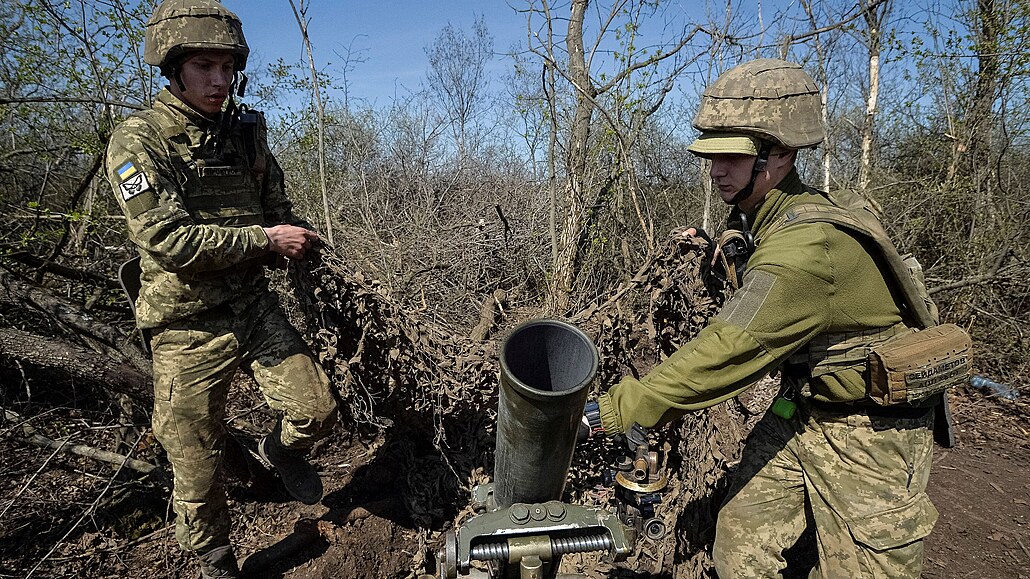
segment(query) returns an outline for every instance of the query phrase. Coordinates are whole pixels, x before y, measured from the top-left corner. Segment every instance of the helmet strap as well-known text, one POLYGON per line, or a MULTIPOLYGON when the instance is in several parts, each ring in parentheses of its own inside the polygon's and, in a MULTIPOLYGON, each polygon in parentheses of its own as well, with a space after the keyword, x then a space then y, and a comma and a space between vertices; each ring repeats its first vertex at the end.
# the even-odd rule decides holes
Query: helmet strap
POLYGON ((171 68, 169 77, 176 82, 178 87, 181 92, 185 93, 187 89, 184 84, 181 77, 181 68, 179 65, 175 65, 171 68))
POLYGON ((752 169, 752 173, 747 185, 738 192, 729 202, 733 205, 737 205, 750 197, 753 193, 755 180, 760 173, 765 172, 767 164, 773 145, 771 141, 762 140, 760 148, 752 169))

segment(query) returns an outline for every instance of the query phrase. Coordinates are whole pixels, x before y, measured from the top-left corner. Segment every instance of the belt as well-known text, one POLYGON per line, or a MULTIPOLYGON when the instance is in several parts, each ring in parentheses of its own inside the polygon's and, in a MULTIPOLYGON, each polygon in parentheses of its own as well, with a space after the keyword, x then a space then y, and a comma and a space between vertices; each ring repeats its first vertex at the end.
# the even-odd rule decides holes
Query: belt
POLYGON ((895 418, 909 418, 914 419, 926 417, 927 413, 933 410, 934 406, 921 407, 903 406, 886 406, 859 404, 826 402, 810 399, 805 400, 808 405, 821 411, 844 414, 865 414, 872 417, 895 418))

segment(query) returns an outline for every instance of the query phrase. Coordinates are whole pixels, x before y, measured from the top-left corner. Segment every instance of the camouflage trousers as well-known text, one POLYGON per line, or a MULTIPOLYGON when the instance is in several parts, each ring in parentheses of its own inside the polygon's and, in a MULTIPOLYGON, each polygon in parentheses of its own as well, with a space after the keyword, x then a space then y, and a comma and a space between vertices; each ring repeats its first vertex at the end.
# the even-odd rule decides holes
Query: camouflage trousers
POLYGON ((713 556, 719 578, 778 577, 786 565, 783 551, 793 546, 806 528, 814 526, 819 561, 808 577, 837 578, 850 577, 917 578, 922 573, 923 539, 931 532, 938 514, 925 492, 931 467, 933 410, 918 418, 900 418, 825 411, 802 401, 794 418, 786 421, 769 411, 757 425, 745 445, 736 481, 718 516, 713 556))
POLYGON ((224 423, 229 386, 238 368, 252 375, 270 407, 282 413, 281 437, 284 447, 304 451, 330 432, 336 421, 336 403, 327 378, 296 329, 291 325, 272 296, 258 300, 242 314, 235 314, 226 306, 155 329, 152 339, 155 397, 153 428, 156 437, 166 451, 174 475, 173 506, 176 513, 176 538, 183 550, 200 552, 229 543, 230 526, 227 501, 220 474, 227 435, 224 423))

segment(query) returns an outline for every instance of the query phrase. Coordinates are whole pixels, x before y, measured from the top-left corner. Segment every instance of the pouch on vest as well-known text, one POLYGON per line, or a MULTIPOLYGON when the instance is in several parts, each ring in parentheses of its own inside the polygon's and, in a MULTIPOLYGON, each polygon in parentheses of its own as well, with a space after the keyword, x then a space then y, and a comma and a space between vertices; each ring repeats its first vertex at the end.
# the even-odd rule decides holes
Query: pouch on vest
POLYGON ((945 324, 902 334, 872 348, 868 360, 870 390, 869 397, 878 404, 886 406, 906 403, 915 405, 958 384, 967 383, 971 375, 972 344, 969 335, 955 324, 945 324))

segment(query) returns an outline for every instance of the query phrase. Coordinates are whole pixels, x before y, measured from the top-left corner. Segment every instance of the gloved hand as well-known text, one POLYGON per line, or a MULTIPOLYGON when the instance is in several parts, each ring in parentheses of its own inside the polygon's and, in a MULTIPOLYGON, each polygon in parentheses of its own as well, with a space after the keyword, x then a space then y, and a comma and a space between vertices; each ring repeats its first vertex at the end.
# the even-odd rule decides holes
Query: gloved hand
POLYGON ((716 252, 718 245, 702 227, 698 226, 692 226, 690 227, 682 226, 673 229, 670 235, 674 240, 692 242, 694 238, 699 238, 705 241, 704 252, 705 250, 706 259, 709 266, 714 265, 716 258, 716 252))
POLYGON ((639 446, 648 446, 648 442, 647 437, 648 429, 634 422, 629 430, 624 436, 627 448, 631 453, 635 453, 639 446))

